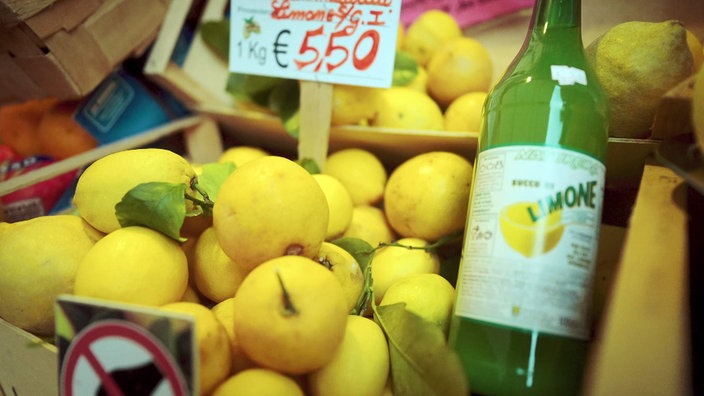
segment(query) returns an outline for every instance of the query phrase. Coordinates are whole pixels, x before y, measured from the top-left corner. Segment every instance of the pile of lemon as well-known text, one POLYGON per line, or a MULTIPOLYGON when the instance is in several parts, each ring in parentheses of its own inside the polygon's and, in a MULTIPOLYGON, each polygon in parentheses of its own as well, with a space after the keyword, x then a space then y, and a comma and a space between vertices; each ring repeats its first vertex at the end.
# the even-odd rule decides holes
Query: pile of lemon
MULTIPOLYGON (((391 392, 389 346, 384 330, 375 320, 373 306, 400 303, 447 335, 455 287, 440 274, 441 264, 437 252, 423 248, 445 236, 463 232, 473 166, 466 158, 447 152, 429 152, 412 157, 389 172, 377 155, 355 147, 329 153, 323 172, 313 174, 294 161, 254 147, 238 146, 227 149, 218 161, 236 164, 212 198, 212 215, 189 218, 180 227, 181 238, 173 238, 147 226, 121 226, 115 207, 127 192, 144 183, 160 182, 181 187, 190 195, 204 168, 167 149, 145 148, 122 151, 103 157, 86 168, 78 182, 74 198, 76 214, 39 217, 21 222, 0 224, 0 318, 36 334, 48 336, 54 333, 53 304, 61 293, 153 307, 193 315, 199 354, 199 388, 201 394, 359 395, 391 392), (376 248, 369 272, 364 271, 354 255, 333 242, 344 237, 357 238, 376 248), (373 290, 373 300, 358 309, 364 290, 373 290)), ((184 199, 183 211, 192 210, 193 201, 184 199)))
POLYGON ((397 49, 410 55, 417 62, 417 75, 406 85, 384 89, 338 85, 334 85, 333 94, 332 125, 365 125, 382 128, 394 128, 412 130, 478 131, 483 103, 493 81, 493 65, 490 53, 481 42, 473 38, 465 36, 453 16, 441 10, 434 9, 422 13, 406 29, 399 24, 397 49))

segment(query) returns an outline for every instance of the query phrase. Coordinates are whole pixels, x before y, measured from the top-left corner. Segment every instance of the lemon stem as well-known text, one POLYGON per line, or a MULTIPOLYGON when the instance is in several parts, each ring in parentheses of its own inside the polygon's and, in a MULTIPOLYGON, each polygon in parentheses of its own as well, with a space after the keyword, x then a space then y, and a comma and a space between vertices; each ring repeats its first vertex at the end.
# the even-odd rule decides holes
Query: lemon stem
POLYGON ((291 300, 290 296, 287 291, 285 287, 281 276, 277 268, 275 271, 278 280, 282 290, 282 300, 284 308, 284 315, 289 316, 295 315, 298 313, 296 309, 291 300))

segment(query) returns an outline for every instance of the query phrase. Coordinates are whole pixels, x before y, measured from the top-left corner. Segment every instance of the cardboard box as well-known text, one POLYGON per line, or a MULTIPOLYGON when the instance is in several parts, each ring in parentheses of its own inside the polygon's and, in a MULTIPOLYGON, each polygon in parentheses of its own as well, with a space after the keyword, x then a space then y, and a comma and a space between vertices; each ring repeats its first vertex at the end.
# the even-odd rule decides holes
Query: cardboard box
POLYGON ((0 104, 51 96, 61 99, 74 99, 82 97, 91 91, 111 72, 114 67, 130 56, 142 52, 154 40, 168 5, 168 0, 147 1, 131 0, 57 0, 38 11, 18 12, 18 1, 2 0, 3 8, 13 9, 16 18, 26 18, 3 23, 0 27, 0 87, 0 104))

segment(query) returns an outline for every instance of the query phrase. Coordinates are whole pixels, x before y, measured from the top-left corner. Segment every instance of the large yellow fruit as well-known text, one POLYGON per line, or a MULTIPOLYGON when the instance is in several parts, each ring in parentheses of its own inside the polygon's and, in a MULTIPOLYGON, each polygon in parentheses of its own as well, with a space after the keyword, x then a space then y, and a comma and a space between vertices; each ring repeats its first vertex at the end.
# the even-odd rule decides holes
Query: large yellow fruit
POLYGON ((369 205, 358 205, 353 208, 352 220, 350 225, 343 235, 343 237, 352 237, 364 240, 369 243, 372 247, 376 247, 380 243, 391 243, 396 237, 395 233, 388 222, 384 212, 381 208, 369 205))
POLYGON ((693 130, 696 142, 701 151, 704 152, 704 68, 700 68, 695 78, 693 95, 692 100, 692 116, 693 130))
POLYGON ((389 354, 388 345, 384 334, 378 324, 371 319, 355 315, 348 316, 344 338, 340 347, 331 361, 326 365, 310 374, 308 381, 310 391, 313 396, 333 395, 337 396, 382 395, 389 373, 389 354))
POLYGON ((488 93, 481 91, 472 91, 464 94, 452 101, 445 111, 444 115, 445 119, 445 130, 449 131, 472 132, 480 132, 483 105, 488 93))
POLYGON ((586 53, 609 100, 611 115, 609 134, 615 137, 642 138, 649 136, 658 104, 665 93, 692 74, 693 57, 687 43, 686 30, 680 22, 673 20, 659 22, 630 21, 618 24, 614 26, 587 46, 586 53))
POLYGON ((267 156, 244 164, 229 176, 223 183, 213 209, 213 223, 218 240, 224 252, 242 267, 249 270, 270 259, 284 255, 298 255, 311 258, 316 255, 326 235, 329 218, 329 209, 325 195, 311 174, 298 164, 285 158, 276 156, 267 156))
POLYGON ((154 182, 182 183, 187 185, 187 191, 192 192, 190 188, 190 182, 195 176, 195 172, 189 162, 181 156, 171 151, 157 148, 140 148, 113 153, 99 159, 87 167, 78 180, 73 202, 80 215, 91 225, 106 234, 121 227, 115 213, 115 205, 120 202, 127 192, 141 183, 154 182))
POLYGON ((444 109, 456 99, 466 93, 477 91, 488 91, 492 82, 493 64, 488 50, 478 41, 469 37, 458 37, 442 45, 431 58, 427 66, 428 79, 427 83, 428 93, 444 109))
POLYGON ((242 349, 234 331, 234 324, 233 320, 234 312, 234 296, 233 296, 218 303, 211 307, 211 310, 215 316, 221 323, 225 329, 229 339, 230 345, 230 350, 232 357, 232 368, 231 372, 234 373, 256 366, 247 356, 242 349))
POLYGON ((403 49, 414 57, 420 66, 424 66, 428 63, 432 56, 442 44, 452 39, 462 35, 461 29, 454 17, 446 12, 438 9, 431 9, 418 16, 409 26, 406 32, 403 43, 403 49))
POLYGON ((224 163, 229 162, 234 164, 238 167, 252 160, 270 155, 267 151, 261 148, 253 146, 240 145, 227 148, 218 158, 218 163, 224 163))
POLYGON ((376 127, 417 130, 444 130, 444 119, 442 111, 437 102, 428 95, 411 88, 400 86, 402 87, 391 87, 380 92, 377 110, 377 114, 371 125, 376 127))
POLYGON ((230 377, 215 389, 212 396, 304 396, 302 389, 294 379, 284 374, 269 369, 259 368, 252 368, 238 373, 230 377))
POLYGON ((385 184, 387 180, 387 172, 381 160, 374 154, 367 150, 359 148, 348 148, 336 151, 332 153, 327 157, 323 173, 333 176, 338 180, 346 187, 352 198, 354 205, 360 205, 367 204, 372 205, 378 203, 382 198, 385 184))
POLYGON ((331 360, 343 339, 348 312, 344 291, 340 283, 330 271, 311 259, 299 256, 285 256, 272 259, 256 267, 246 278, 235 295, 233 320, 235 333, 241 347, 249 357, 259 365, 289 374, 302 374, 318 369, 331 360))
POLYGON ((338 280, 342 286, 344 291, 348 309, 349 312, 354 308, 362 292, 365 280, 364 275, 360 266, 356 259, 346 250, 330 242, 323 242, 320 250, 318 254, 315 258, 320 264, 329 269, 338 280))
POLYGON ((368 125, 376 114, 376 105, 380 90, 376 88, 337 84, 333 85, 331 119, 331 125, 335 126, 342 125, 368 125))
POLYGON ((196 344, 198 352, 198 363, 199 389, 201 395, 208 395, 231 374, 232 357, 229 344, 229 338, 225 329, 212 311, 201 304, 190 302, 175 302, 163 305, 161 309, 171 312, 183 313, 192 316, 194 321, 196 344))
POLYGON ((341 236, 351 223, 354 204, 350 193, 341 181, 331 175, 322 173, 313 174, 314 179, 318 182, 327 200, 329 211, 329 220, 326 235, 326 240, 331 240, 341 236))
POLYGON ((442 151, 436 151, 416 155, 400 165, 392 172, 387 183, 384 196, 385 212, 390 224, 399 235, 409 237, 417 237, 432 241, 463 229, 466 221, 472 172, 472 166, 468 160, 456 154, 442 151))
POLYGON ((220 302, 233 296, 248 272, 225 254, 218 242, 214 227, 208 227, 197 239, 190 264, 190 274, 193 283, 201 294, 215 303, 220 302))
POLYGON ((54 303, 57 296, 64 293, 69 294, 73 292, 76 272, 80 262, 101 235, 79 217, 72 215, 41 216, 16 223, 0 223, 0 276, 0 317, 16 326, 38 335, 52 335, 54 330, 54 303))
POLYGON ((108 234, 98 241, 85 255, 79 265, 76 274, 74 294, 83 296, 136 304, 159 306, 180 300, 186 290, 188 282, 188 265, 185 253, 176 241, 152 229, 139 226, 131 226, 118 229, 108 234))

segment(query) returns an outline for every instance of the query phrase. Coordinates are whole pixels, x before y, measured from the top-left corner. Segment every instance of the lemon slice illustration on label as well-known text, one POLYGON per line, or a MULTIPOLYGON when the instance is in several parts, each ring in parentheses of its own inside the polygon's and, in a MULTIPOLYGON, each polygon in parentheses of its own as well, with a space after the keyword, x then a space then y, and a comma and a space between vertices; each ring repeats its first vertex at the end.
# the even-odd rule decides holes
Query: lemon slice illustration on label
POLYGON ((505 241, 513 249, 528 258, 534 257, 547 253, 557 245, 563 234, 565 226, 561 221, 561 209, 544 215, 537 203, 533 202, 519 202, 502 208, 500 215, 500 228, 505 241))

